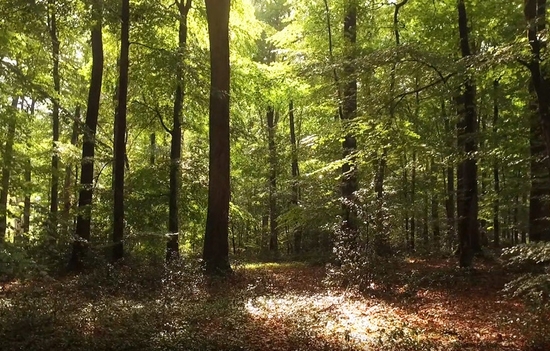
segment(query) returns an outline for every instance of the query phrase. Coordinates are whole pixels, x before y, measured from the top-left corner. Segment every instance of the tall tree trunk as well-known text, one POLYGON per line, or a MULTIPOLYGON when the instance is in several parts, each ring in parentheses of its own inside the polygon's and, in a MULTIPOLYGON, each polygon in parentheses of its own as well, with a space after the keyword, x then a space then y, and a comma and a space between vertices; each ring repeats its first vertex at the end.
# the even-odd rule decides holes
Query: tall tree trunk
POLYGON ((358 188, 357 171, 357 167, 355 155, 357 147, 357 141, 355 136, 349 131, 351 124, 357 113, 357 86, 355 62, 356 54, 356 39, 357 7, 356 0, 347 0, 344 21, 345 57, 343 65, 345 80, 343 92, 342 117, 342 121, 346 132, 343 143, 343 153, 344 163, 342 167, 342 180, 343 214, 342 229, 346 237, 350 237, 353 242, 357 233, 358 225, 354 205, 354 193, 358 188))
POLYGON ((91 31, 92 60, 92 65, 91 76, 86 113, 85 127, 83 131, 82 158, 81 162, 80 185, 78 204, 78 213, 75 232, 75 239, 72 246, 72 254, 69 263, 69 269, 74 270, 78 270, 82 269, 83 263, 83 259, 87 252, 91 235, 91 216, 92 210, 93 188, 95 145, 95 141, 99 112, 104 60, 102 34, 103 0, 94 0, 92 7, 92 13, 91 15, 94 25, 91 31))
POLYGON ((338 114, 337 118, 343 119, 342 92, 340 82, 335 63, 333 49, 333 39, 331 21, 330 9, 329 5, 328 0, 324 0, 327 30, 328 40, 329 57, 331 65, 334 65, 332 70, 334 82, 336 89, 338 101, 338 114))
POLYGON ((12 164, 14 140, 15 140, 16 122, 17 118, 16 114, 19 97, 12 97, 11 110, 9 110, 9 119, 6 134, 6 142, 2 162, 2 180, 1 184, 2 188, 0 192, 0 243, 4 242, 6 238, 7 222, 7 213, 8 197, 12 164))
POLYGON ((31 175, 32 169, 31 160, 32 159, 28 158, 26 163, 24 177, 26 186, 25 187, 24 207, 23 210, 23 233, 28 234, 30 229, 30 225, 31 203, 31 192, 29 188, 31 183, 31 175))
MULTIPOLYGON (((495 196, 493 203, 493 244, 496 248, 500 246, 500 222, 499 217, 500 207, 500 189, 499 168, 498 159, 495 159, 493 167, 494 188, 495 196)), ((493 86, 494 91, 493 112, 493 139, 498 140, 499 101, 498 97, 499 91, 499 81, 494 79, 493 86)))
POLYGON ((112 237, 113 244, 112 257, 113 261, 119 260, 123 257, 124 253, 123 239, 124 235, 124 181, 126 158, 126 128, 129 62, 129 48, 130 4, 129 0, 121 0, 121 40, 119 81, 118 102, 115 118, 114 139, 114 165, 113 169, 114 177, 113 181, 114 201, 114 223, 112 237))
MULTIPOLYGON (((470 267, 473 262, 473 255, 480 250, 479 239, 478 212, 477 173, 477 163, 475 157, 475 153, 477 149, 475 133, 477 129, 475 99, 476 92, 473 79, 467 75, 463 84, 463 92, 460 100, 463 105, 460 112, 460 119, 458 131, 458 145, 463 150, 465 159, 461 162, 457 171, 458 187, 458 207, 459 263, 461 267, 470 267)), ((461 55, 464 59, 471 55, 469 39, 469 33, 465 0, 458 0, 458 17, 461 55)))
POLYGON ((268 138, 269 160, 269 206, 270 228, 270 236, 269 249, 272 255, 276 258, 278 255, 278 222, 277 199, 276 191, 277 193, 277 154, 275 137, 278 119, 273 107, 269 105, 267 113, 268 138))
MULTIPOLYGON (((59 181, 59 157, 58 148, 60 123, 59 120, 59 107, 58 98, 53 99, 52 118, 52 150, 51 169, 52 173, 51 178, 50 201, 50 233, 54 242, 57 238, 58 211, 59 181)), ((60 54, 60 43, 58 38, 57 21, 55 10, 56 10, 56 5, 54 0, 50 0, 48 3, 49 8, 48 13, 48 26, 50 37, 52 44, 52 60, 53 65, 52 72, 52 76, 54 84, 54 91, 59 97, 60 91, 59 56, 60 54)))
POLYGON ((547 71, 541 64, 542 59, 541 54, 545 46, 544 37, 541 33, 545 30, 546 24, 546 0, 524 0, 524 13, 528 26, 527 34, 532 54, 531 59, 526 65, 530 72, 533 86, 537 99, 538 110, 538 114, 541 124, 543 138, 546 144, 546 153, 550 158, 550 84, 547 71))
POLYGON ((550 175, 547 160, 546 148, 542 134, 542 130, 537 113, 537 105, 536 100, 532 100, 530 106, 530 151, 531 155, 530 166, 530 172, 531 182, 529 206, 529 237, 530 241, 550 241, 550 203, 548 199, 550 196, 550 175))
MULTIPOLYGON (((300 177, 298 158, 298 144, 296 138, 294 108, 293 101, 290 101, 289 106, 289 122, 290 132, 291 154, 291 164, 292 186, 291 204, 296 208, 299 204, 300 198, 300 192, 299 175, 300 177)), ((294 246, 294 253, 298 254, 301 253, 302 239, 302 231, 301 224, 298 224, 298 227, 294 228, 293 232, 294 246)))
POLYGON ((179 257, 179 206, 178 202, 179 194, 180 167, 182 144, 182 129, 181 122, 185 89, 185 83, 183 73, 184 57, 187 44, 187 35, 188 31, 187 22, 188 14, 192 4, 191 0, 184 2, 181 0, 177 2, 179 13, 178 50, 178 61, 176 69, 176 85, 173 115, 173 127, 171 133, 171 145, 170 182, 169 209, 169 229, 170 237, 167 243, 166 260, 174 259, 179 257))
MULTIPOLYGON (((73 207, 73 184, 74 174, 73 174, 76 170, 74 164, 66 164, 65 167, 65 172, 63 190, 63 223, 65 232, 69 233, 71 229, 69 224, 71 220, 70 217, 70 212, 73 207)), ((70 142, 75 147, 78 141, 79 131, 79 125, 81 121, 80 110, 80 106, 77 106, 75 113, 70 142)))
POLYGON ((432 191, 431 198, 431 216, 432 226, 433 240, 435 251, 437 252, 441 249, 440 244, 440 235, 439 212, 438 179, 439 168, 434 158, 432 158, 431 163, 431 187, 432 191))
POLYGON ((205 0, 210 44, 211 80, 209 115, 210 132, 209 137, 210 146, 209 167, 209 189, 207 219, 204 243, 203 257, 207 274, 224 274, 231 271, 228 256, 229 252, 228 235, 228 222, 230 191, 230 159, 229 120, 230 116, 229 105, 230 83, 229 36, 229 28, 230 0, 205 0))
POLYGON ((410 196, 412 212, 411 216, 410 225, 410 233, 409 250, 414 251, 415 249, 416 222, 416 209, 415 205, 416 187, 416 169, 417 167, 416 162, 417 160, 416 151, 413 151, 412 159, 411 182, 411 191, 410 196))
POLYGON ((156 139, 156 135, 154 132, 150 134, 150 155, 149 162, 150 166, 154 166, 155 164, 156 158, 157 144, 156 139))
MULTIPOLYGON (((446 184, 446 198, 445 202, 447 225, 447 241, 450 248, 452 244, 456 235, 455 210, 455 191, 454 168, 452 165, 448 165, 445 170, 446 184)), ((454 135, 451 131, 451 126, 450 119, 446 111, 445 102, 441 102, 442 115, 444 116, 445 132, 448 139, 447 146, 451 149, 455 148, 454 135)))

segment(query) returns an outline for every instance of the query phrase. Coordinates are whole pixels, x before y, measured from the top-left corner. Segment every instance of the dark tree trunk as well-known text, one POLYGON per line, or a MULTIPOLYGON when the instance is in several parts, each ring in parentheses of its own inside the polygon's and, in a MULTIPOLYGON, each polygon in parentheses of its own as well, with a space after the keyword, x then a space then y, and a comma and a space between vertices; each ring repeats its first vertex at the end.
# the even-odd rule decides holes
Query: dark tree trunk
MULTIPOLYGON (((454 168, 452 165, 448 165, 445 171, 446 183, 446 198, 445 202, 447 225, 447 240, 450 248, 452 244, 456 236, 455 209, 455 191, 454 168)), ((447 145, 449 149, 455 148, 454 135, 451 130, 451 125, 449 117, 446 112, 445 103, 441 102, 441 107, 444 118, 445 128, 446 135, 448 139, 447 145)))
POLYGON ((354 208, 354 192, 358 190, 357 167, 355 156, 357 145, 357 141, 355 136, 351 132, 347 131, 350 127, 351 121, 356 117, 357 109, 357 86, 355 62, 356 54, 356 40, 357 6, 355 0, 349 0, 347 3, 344 21, 345 57, 343 65, 345 81, 344 85, 342 102, 342 120, 346 133, 343 143, 343 153, 344 163, 342 167, 342 182, 343 214, 342 229, 346 237, 355 238, 358 227, 356 212, 354 208))
POLYGON ((411 180, 411 193, 410 195, 412 212, 411 216, 410 225, 410 233, 409 250, 414 252, 415 248, 416 222, 415 200, 416 186, 416 163, 417 159, 416 155, 416 151, 413 151, 412 161, 411 180))
POLYGON ((530 106, 530 150, 531 154, 530 167, 531 186, 530 190, 529 211, 529 237, 530 241, 550 241, 550 204, 548 200, 550 196, 550 176, 547 157, 546 148, 542 134, 542 130, 537 113, 537 105, 535 100, 532 100, 530 106))
POLYGON ((155 165, 156 157, 157 144, 156 141, 156 135, 154 132, 150 134, 150 157, 149 162, 150 166, 154 166, 155 165))
MULTIPOLYGON (((291 154, 291 164, 292 186, 291 204, 296 208, 299 204, 300 198, 300 192, 299 175, 300 177, 298 158, 298 145, 296 137, 294 109, 293 100, 289 104, 289 122, 290 132, 291 154)), ((302 239, 302 231, 301 224, 298 224, 298 227, 294 228, 293 234, 294 244, 294 253, 298 254, 301 253, 302 239)))
POLYGON ((276 186, 277 176, 277 154, 275 138, 277 121, 273 107, 269 105, 267 113, 268 138, 269 160, 269 206, 270 228, 270 233, 269 250, 272 256, 276 258, 278 255, 278 222, 276 186))
POLYGON ((94 164, 95 150, 95 138, 99 113, 100 101, 103 73, 103 65, 104 57, 103 52, 102 29, 103 5, 102 0, 94 0, 92 10, 92 19, 95 24, 91 32, 92 58, 92 65, 91 76, 86 113, 85 127, 83 131, 82 158, 81 162, 80 183, 78 206, 78 215, 76 223, 75 238, 72 247, 72 254, 69 263, 69 269, 74 270, 78 270, 82 269, 83 259, 87 252, 91 235, 91 221, 93 190, 94 164))
MULTIPOLYGON (((499 169, 498 160, 495 159, 493 169, 494 187, 495 197, 493 203, 493 244, 496 248, 500 246, 500 222, 499 217, 500 207, 500 188, 499 169)), ((498 99, 499 89, 499 81, 495 80, 493 83, 494 92, 493 111, 493 139, 498 141, 498 131, 499 109, 498 99)))
POLYGON ((6 134, 6 142, 3 154, 2 175, 2 182, 1 184, 2 188, 0 192, 0 243, 5 241, 7 226, 7 209, 9 188, 13 155, 13 149, 15 137, 17 115, 16 114, 19 97, 13 97, 9 117, 6 134))
MULTIPOLYGON (((70 216, 70 212, 73 207, 73 186, 74 172, 76 172, 75 164, 66 164, 65 167, 65 172, 63 190, 63 223, 65 232, 69 233, 71 229, 70 224, 71 221, 70 216)), ((75 113, 71 137, 70 141, 71 145, 76 146, 78 141, 79 131, 79 125, 81 122, 81 111, 80 106, 77 106, 75 113)))
POLYGON ((173 114, 173 127, 171 131, 171 145, 170 182, 169 209, 169 229, 170 237, 167 243, 166 260, 168 261, 179 257, 179 205, 178 201, 179 195, 180 166, 182 147, 182 127, 181 123, 184 97, 185 91, 185 83, 183 73, 184 58, 187 42, 187 32, 188 34, 187 22, 188 14, 192 4, 191 0, 184 2, 181 0, 177 2, 180 16, 179 20, 178 43, 178 61, 176 69, 176 85, 173 114))
POLYGON ((546 153, 550 157, 550 84, 546 70, 541 64, 542 59, 541 54, 545 46, 543 39, 538 35, 545 30, 546 12, 546 0, 524 0, 524 10, 525 18, 528 23, 528 28, 527 33, 532 55, 530 61, 526 64, 531 74, 532 83, 537 98, 538 114, 542 129, 542 134, 546 144, 546 153))
POLYGON ((224 274, 231 271, 228 256, 229 252, 228 235, 228 224, 230 189, 230 169, 229 110, 230 78, 229 45, 229 24, 230 0, 205 0, 210 44, 211 80, 209 115, 210 132, 209 137, 210 146, 209 167, 209 187, 207 221, 204 242, 203 257, 207 274, 224 274))
POLYGON ((31 177, 32 167, 30 157, 26 163, 24 176, 25 182, 25 195, 24 199, 23 218, 23 233, 25 234, 29 233, 30 227, 31 200, 31 192, 29 188, 31 184, 31 177))
POLYGON ((342 90, 335 63, 333 49, 333 40, 332 31, 330 10, 328 0, 324 0, 326 20, 327 31, 328 37, 328 41, 329 55, 330 63, 334 66, 332 70, 334 82, 336 89, 338 101, 338 113, 337 118, 343 119, 342 93, 342 90))
MULTIPOLYGON (((477 171, 477 163, 474 155, 477 149, 475 133, 477 129, 476 123, 475 88, 472 78, 467 75, 463 84, 463 91, 460 101, 463 105, 459 110, 460 120, 458 130, 458 145, 464 152, 465 160, 461 161, 457 170, 458 188, 457 207, 458 211, 459 263, 461 267, 470 267, 473 262, 473 255, 480 250, 479 239, 478 214, 477 171)), ((471 55, 469 39, 467 16, 464 0, 458 0, 458 17, 461 55, 464 59, 471 55)))
POLYGON ((112 255, 112 260, 116 261, 122 258, 124 254, 123 240, 124 236, 124 179, 126 162, 126 130, 127 108, 128 83, 129 61, 129 48, 130 4, 129 0, 121 0, 121 35, 120 64, 118 98, 118 103, 115 117, 114 140, 114 162, 113 171, 114 175, 113 180, 114 202, 114 223, 112 237, 113 246, 112 255))
MULTIPOLYGON (((50 201, 50 233, 54 242, 57 238, 58 211, 59 181, 59 154, 57 149, 59 140, 59 106, 58 99, 53 99, 52 118, 52 154, 51 165, 52 173, 51 178, 50 201)), ((56 9, 55 2, 52 0, 48 2, 51 12, 48 12, 48 26, 50 37, 52 44, 52 57, 53 63, 52 74, 54 85, 54 90, 59 96, 60 90, 59 57, 60 51, 60 43, 58 37, 57 22, 55 10, 56 9)))
POLYGON ((439 207, 438 184, 438 176, 439 168, 436 163, 434 158, 432 158, 431 163, 431 187, 432 191, 431 198, 431 214, 432 228, 434 247, 437 253, 440 249, 440 235, 439 212, 439 207))

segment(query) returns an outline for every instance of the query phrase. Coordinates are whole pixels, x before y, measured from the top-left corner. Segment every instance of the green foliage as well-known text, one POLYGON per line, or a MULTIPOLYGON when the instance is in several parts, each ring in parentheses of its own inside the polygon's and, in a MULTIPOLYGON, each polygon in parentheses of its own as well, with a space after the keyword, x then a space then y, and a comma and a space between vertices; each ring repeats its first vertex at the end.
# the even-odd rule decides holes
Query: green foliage
POLYGON ((0 245, 0 282, 6 281, 10 281, 14 279, 28 279, 45 275, 47 275, 46 269, 30 257, 28 251, 23 247, 19 245, 8 244, 0 245))
POLYGON ((544 242, 526 244, 505 249, 502 254, 506 264, 510 268, 524 272, 520 277, 506 284, 504 291, 508 296, 521 298, 528 304, 533 307, 546 311, 550 311, 550 243, 544 242))

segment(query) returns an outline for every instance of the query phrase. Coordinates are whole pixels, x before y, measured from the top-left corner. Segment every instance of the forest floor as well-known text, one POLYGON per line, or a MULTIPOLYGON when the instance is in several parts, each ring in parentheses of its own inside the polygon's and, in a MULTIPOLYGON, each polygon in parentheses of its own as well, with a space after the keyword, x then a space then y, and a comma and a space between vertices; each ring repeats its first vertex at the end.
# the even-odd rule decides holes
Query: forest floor
POLYGON ((456 269, 454 260, 434 259, 410 259, 398 265, 380 283, 373 279, 367 292, 360 293, 327 285, 325 268, 296 263, 264 264, 244 264, 236 267, 235 274, 225 280, 205 278, 190 267, 179 267, 169 270, 159 265, 128 265, 116 268, 110 267, 87 274, 56 279, 47 276, 29 281, 0 284, 0 350, 259 350, 519 350, 550 350, 550 344, 543 345, 541 340, 550 323, 529 310, 519 301, 505 299, 500 291, 513 276, 493 264, 477 264, 475 271, 467 272, 456 269))

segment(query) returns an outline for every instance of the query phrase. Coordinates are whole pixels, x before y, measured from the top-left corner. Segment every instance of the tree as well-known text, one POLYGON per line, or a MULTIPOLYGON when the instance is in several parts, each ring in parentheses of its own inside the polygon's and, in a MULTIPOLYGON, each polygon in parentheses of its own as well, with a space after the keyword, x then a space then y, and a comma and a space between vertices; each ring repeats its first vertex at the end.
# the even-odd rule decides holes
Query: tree
POLYGON ((170 172, 169 218, 169 228, 170 238, 167 243, 166 261, 179 256, 179 218, 178 214, 179 210, 178 202, 179 190, 180 166, 182 142, 182 135, 181 118, 183 107, 183 102, 185 91, 185 83, 183 75, 184 56, 187 44, 187 22, 188 14, 192 4, 192 0, 188 0, 184 3, 183 0, 177 2, 179 12, 178 41, 178 59, 176 65, 176 84, 173 115, 173 127, 171 131, 170 172))
POLYGON ((103 74, 103 68, 104 62, 102 31, 103 5, 103 0, 94 0, 92 8, 92 19, 91 42, 93 59, 86 114, 85 127, 83 135, 82 155, 80 177, 80 186, 78 204, 78 213, 75 231, 75 240, 73 241, 72 252, 69 264, 70 269, 78 270, 82 268, 82 260, 86 253, 90 239, 93 192, 93 185, 95 156, 96 134, 98 121, 103 74))
MULTIPOLYGON (((457 99, 459 119, 458 134, 458 145, 463 149, 465 158, 460 164, 457 170, 458 187, 457 208, 458 212, 459 262, 461 267, 471 267, 474 253, 479 250, 478 204, 477 181, 477 163, 475 157, 475 153, 477 149, 475 134, 477 130, 477 122, 475 100, 476 102, 476 91, 472 77, 468 75, 464 78, 461 96, 457 99)), ((471 55, 467 14, 464 0, 458 0, 458 17, 460 40, 460 49, 463 58, 467 58, 471 55)))
POLYGON ((357 110, 357 86, 355 62, 356 55, 357 21, 357 5, 355 0, 348 0, 346 4, 343 35, 345 44, 344 75, 342 106, 342 122, 346 130, 346 134, 342 143, 344 163, 342 167, 342 180, 341 189, 343 201, 343 213, 342 228, 346 236, 350 235, 354 236, 358 228, 354 207, 354 193, 358 190, 357 169, 357 165, 355 161, 355 154, 357 147, 357 141, 355 136, 349 131, 351 123, 356 116, 357 110))
POLYGON ((207 221, 204 242, 203 257, 205 264, 206 271, 211 274, 224 274, 231 271, 229 263, 228 224, 230 189, 230 176, 229 107, 230 78, 229 43, 229 24, 230 0, 205 0, 209 34, 211 73, 209 117, 209 124, 210 128, 209 137, 210 152, 209 161, 209 183, 207 221))
MULTIPOLYGON (((59 159, 58 146, 60 130, 59 109, 59 101, 57 97, 53 99, 52 120, 52 152, 51 167, 52 171, 51 178, 50 203, 50 227, 52 238, 55 241, 57 236, 59 191, 59 159)), ((54 0, 48 1, 48 28, 51 40, 52 48, 52 76, 54 84, 54 91, 59 96, 61 87, 60 82, 59 64, 60 58, 60 43, 58 35, 56 9, 56 4, 54 0)))
POLYGON ((6 133, 7 135, 5 147, 3 151, 2 177, 1 184, 2 188, 0 192, 0 243, 5 241, 7 225, 7 203, 10 184, 11 171, 13 156, 13 150, 16 128, 16 121, 17 117, 16 114, 19 97, 12 97, 11 106, 8 117, 9 120, 6 133))
POLYGON ((127 112, 128 86, 129 56, 129 47, 130 7, 129 0, 121 0, 121 44, 119 61, 118 100, 117 110, 115 115, 114 138, 114 163, 113 167, 114 217, 113 233, 112 237, 113 245, 112 257, 114 261, 121 259, 124 254, 123 240, 125 223, 124 222, 124 182, 126 159, 126 134, 127 112))

